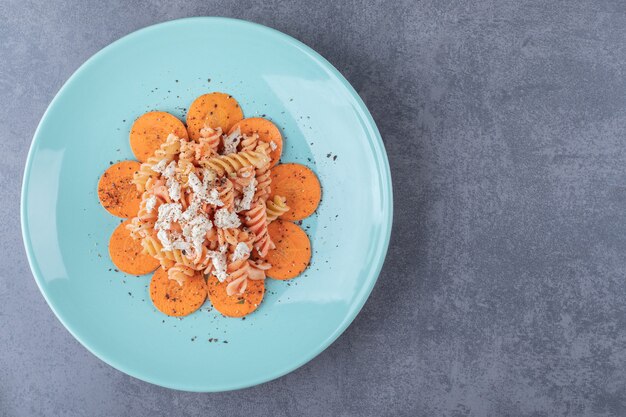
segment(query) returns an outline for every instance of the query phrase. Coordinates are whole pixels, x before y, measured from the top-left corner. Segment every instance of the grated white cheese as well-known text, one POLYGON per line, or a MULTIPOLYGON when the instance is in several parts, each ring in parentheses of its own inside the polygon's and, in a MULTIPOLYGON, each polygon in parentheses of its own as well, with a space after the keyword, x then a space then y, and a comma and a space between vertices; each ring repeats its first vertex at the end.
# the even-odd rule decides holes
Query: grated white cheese
POLYGON ((162 229, 157 232, 157 237, 161 243, 163 247, 163 250, 171 250, 172 248, 172 243, 169 235, 166 230, 162 229))
POLYGON ((275 142, 274 141, 270 141, 269 145, 272 151, 276 150, 277 148, 277 146, 275 142))
POLYGON ((204 168, 203 173, 203 184, 205 188, 208 188, 213 181, 214 181, 216 177, 216 173, 213 170, 204 168))
POLYGON ((181 186, 179 182, 174 178, 168 178, 167 183, 169 196, 175 202, 180 200, 181 194, 181 186))
POLYGON ((212 228, 212 222, 203 213, 199 213, 183 226, 183 235, 186 239, 194 248, 197 252, 201 252, 207 232, 212 228))
POLYGON ((204 190, 203 184, 194 172, 190 172, 188 176, 188 186, 192 189, 195 194, 201 194, 204 190))
POLYGON ((167 159, 162 159, 156 164, 151 167, 151 169, 155 172, 159 173, 163 173, 167 165, 168 161, 167 159))
POLYGON ((191 245, 187 242, 183 240, 179 239, 175 240, 177 241, 172 242, 172 248, 175 249, 187 251, 189 251, 191 247, 191 245))
POLYGON ((204 175, 206 181, 200 182, 199 178, 193 173, 190 173, 188 177, 188 184, 192 189, 194 193, 194 197, 193 201, 199 203, 203 202, 217 206, 223 206, 224 204, 219 197, 219 193, 217 189, 213 188, 207 193, 211 180, 206 180, 209 176, 204 175))
POLYGON ((243 194, 242 198, 236 205, 236 212, 239 212, 250 209, 252 201, 256 192, 256 179, 253 179, 250 183, 243 188, 243 194))
POLYGON ((182 213, 181 218, 183 222, 188 222, 192 220, 197 214, 197 211, 200 210, 200 201, 193 199, 192 201, 186 210, 182 213))
POLYGON ((234 132, 229 135, 224 135, 222 136, 224 148, 223 154, 226 155, 236 153, 237 147, 242 139, 240 130, 238 127, 234 132))
POLYGON ((177 203, 166 203, 159 206, 158 217, 154 227, 157 230, 169 230, 172 222, 176 222, 180 220, 182 215, 182 208, 181 204, 177 203))
POLYGON ((207 257, 211 259, 214 269, 214 273, 217 279, 222 283, 227 277, 227 270, 226 253, 227 245, 224 245, 219 248, 219 252, 217 251, 207 251, 207 257))
POLYGON ((223 208, 216 211, 215 215, 214 220, 216 227, 221 228, 235 228, 240 227, 241 223, 239 218, 235 212, 230 212, 227 208, 223 208))
POLYGON ((225 204, 220 200, 219 195, 219 193, 217 189, 213 188, 206 197, 204 201, 208 203, 208 204, 212 204, 219 207, 223 206, 225 204))
POLYGON ((151 213, 154 209, 156 205, 157 201, 156 196, 152 195, 146 200, 145 208, 147 212, 147 213, 151 213))
POLYGON ((174 176, 175 174, 176 168, 177 166, 176 161, 171 161, 163 171, 163 175, 167 178, 170 178, 174 176))
POLYGON ((176 161, 171 161, 167 166, 162 172, 163 175, 167 180, 166 184, 168 188, 168 192, 170 197, 173 201, 179 201, 181 196, 181 184, 177 181, 175 176, 176 172, 177 165, 176 161))
POLYGON ((247 244, 243 242, 239 242, 235 248, 235 249, 232 256, 232 262, 235 262, 244 259, 248 257, 250 253, 250 250, 247 244))

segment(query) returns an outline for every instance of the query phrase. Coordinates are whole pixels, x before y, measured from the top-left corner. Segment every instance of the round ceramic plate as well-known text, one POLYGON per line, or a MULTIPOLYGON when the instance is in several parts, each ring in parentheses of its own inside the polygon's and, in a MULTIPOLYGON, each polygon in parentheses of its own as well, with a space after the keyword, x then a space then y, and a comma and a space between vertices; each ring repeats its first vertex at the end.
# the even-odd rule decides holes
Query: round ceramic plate
POLYGON ((386 255, 392 220, 392 191, 388 163, 380 135, 368 110, 348 82, 326 60, 305 45, 277 31, 249 22, 220 18, 191 18, 152 26, 125 37, 94 55, 70 78, 51 103, 38 128, 27 160, 22 193, 22 230, 29 261, 40 290, 61 322, 84 346, 107 363, 132 376, 159 385, 189 391, 222 391, 252 386, 286 374, 309 361, 335 340, 355 318, 372 290, 386 255), (285 146, 281 161, 305 163, 317 173, 323 188, 323 199, 316 213, 302 223, 312 242, 312 263, 304 274, 290 282, 268 280, 266 295, 259 309, 244 320, 224 318, 207 304, 199 311, 182 319, 168 317, 155 310, 148 295, 149 276, 129 276, 115 270, 107 251, 108 238, 120 220, 107 213, 99 204, 95 187, 101 174, 113 162, 133 158, 127 136, 134 118, 150 110, 164 110, 184 119, 187 108, 196 96, 213 91, 229 92, 239 101, 246 117, 261 116, 272 119, 283 131, 285 146))

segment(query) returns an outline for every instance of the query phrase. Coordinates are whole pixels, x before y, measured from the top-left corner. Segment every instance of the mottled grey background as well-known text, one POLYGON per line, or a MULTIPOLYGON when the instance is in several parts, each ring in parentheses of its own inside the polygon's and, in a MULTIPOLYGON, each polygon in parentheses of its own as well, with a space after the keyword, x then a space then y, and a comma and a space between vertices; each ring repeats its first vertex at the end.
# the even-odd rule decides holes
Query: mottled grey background
POLYGON ((622 1, 397 1, 381 2, 324 0, 315 5, 282 1, 213 1, 89 2, 2 0, 0 7, 0 186, 3 193, 0 215, 0 416, 242 416, 625 416, 626 409, 626 3, 622 1), (54 317, 31 277, 20 238, 19 203, 21 176, 31 137, 48 103, 72 72, 91 55, 114 40, 141 27, 175 18, 200 15, 234 16, 266 24, 304 41, 330 60, 358 90, 380 127, 388 153, 395 187, 395 222, 388 256, 380 279, 361 314, 339 340, 309 364, 281 379, 239 393, 196 394, 171 391, 130 378, 99 361, 78 344, 54 317))

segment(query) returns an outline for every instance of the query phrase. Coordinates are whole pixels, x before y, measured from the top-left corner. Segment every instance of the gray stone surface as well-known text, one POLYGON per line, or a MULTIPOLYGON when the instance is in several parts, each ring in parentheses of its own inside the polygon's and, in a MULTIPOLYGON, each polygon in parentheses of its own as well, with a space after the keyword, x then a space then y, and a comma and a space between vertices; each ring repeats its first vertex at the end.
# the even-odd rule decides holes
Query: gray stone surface
POLYGON ((0 4, 0 188, 4 194, 0 210, 0 416, 155 416, 159 415, 384 416, 625 416, 626 408, 626 4, 622 1, 406 1, 372 2, 323 0, 316 5, 278 1, 218 1, 78 2, 3 0, 0 4), (128 377, 92 357, 56 320, 33 281, 22 247, 19 222, 20 182, 26 155, 36 125, 56 91, 80 64, 106 44, 132 31, 157 22, 194 15, 223 15, 248 19, 277 28, 309 44, 327 58, 351 81, 372 111, 385 140, 395 186, 395 222, 388 256, 380 279, 361 314, 341 338, 311 363, 278 380, 237 393, 195 394, 166 390, 128 377))

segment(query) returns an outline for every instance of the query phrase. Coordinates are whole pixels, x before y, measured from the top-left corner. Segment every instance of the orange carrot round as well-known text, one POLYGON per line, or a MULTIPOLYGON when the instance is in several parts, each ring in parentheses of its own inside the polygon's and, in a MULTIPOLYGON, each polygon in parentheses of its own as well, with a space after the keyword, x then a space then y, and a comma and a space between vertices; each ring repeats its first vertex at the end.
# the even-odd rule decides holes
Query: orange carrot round
POLYGON ((221 128, 224 133, 228 132, 234 124, 240 121, 243 117, 243 113, 237 101, 231 96, 227 94, 219 92, 210 93, 202 95, 195 99, 189 108, 187 115, 187 127, 190 139, 197 140, 200 138, 200 131, 207 123, 212 129, 221 128))
POLYGON ((203 276, 198 273, 184 281, 183 285, 179 285, 177 281, 168 279, 168 273, 163 268, 159 268, 153 275, 150 285, 150 296, 155 307, 164 314, 177 317, 189 315, 201 307, 205 300, 207 295, 206 285, 203 276))
POLYGON ((285 220, 300 220, 305 218, 312 214, 317 208, 321 199, 321 187, 318 179, 314 172, 304 165, 292 163, 278 165, 271 170, 271 192, 270 199, 277 195, 286 197, 286 202, 290 209, 280 217, 285 220))
POLYGON ((298 276, 306 269, 310 262, 311 254, 311 246, 309 238, 303 230, 295 224, 287 221, 277 220, 269 224, 268 229, 269 234, 275 244, 276 248, 268 252, 266 259, 273 267, 266 271, 266 275, 274 279, 283 280, 290 279, 298 276))
POLYGON ((168 135, 172 133, 181 138, 187 138, 188 134, 184 124, 176 117, 166 112, 158 111, 153 111, 144 114, 136 119, 130 131, 130 146, 133 153, 139 161, 144 162, 164 143, 168 135))
POLYGON ((140 241, 132 238, 129 231, 126 226, 130 223, 130 220, 126 220, 115 229, 110 238, 109 245, 109 254, 112 261, 118 269, 126 273, 134 275, 143 275, 153 271, 159 266, 159 261, 153 257, 143 252, 143 248, 140 241))
POLYGON ((282 152, 283 144, 282 136, 277 126, 267 119, 258 117, 254 118, 246 118, 233 125, 229 133, 231 133, 239 127, 241 134, 250 135, 255 133, 259 135, 259 140, 266 142, 270 145, 273 141, 272 149, 270 153, 271 161, 270 166, 273 167, 278 163, 282 152))
POLYGON ((98 186, 98 196, 101 204, 108 212, 117 217, 128 218, 136 216, 138 212, 141 195, 137 190, 136 185, 132 182, 134 174, 139 170, 140 163, 136 161, 130 161, 126 160, 115 164, 111 166, 104 172, 99 181, 98 186))
POLYGON ((210 276, 207 282, 208 292, 209 298, 215 309, 225 316, 230 317, 242 317, 251 313, 257 309, 263 298, 265 290, 264 280, 248 280, 246 289, 243 294, 230 296, 226 292, 227 283, 223 282, 221 284, 215 276, 210 276))

